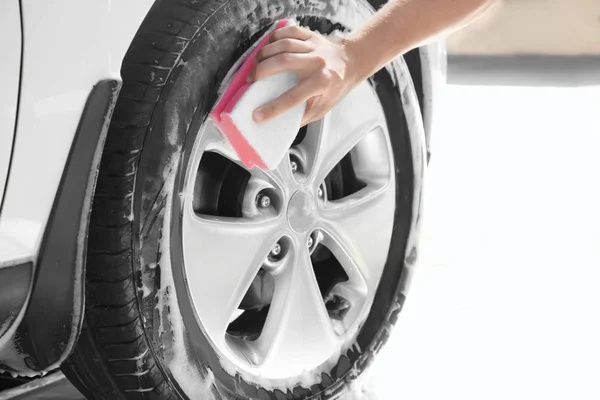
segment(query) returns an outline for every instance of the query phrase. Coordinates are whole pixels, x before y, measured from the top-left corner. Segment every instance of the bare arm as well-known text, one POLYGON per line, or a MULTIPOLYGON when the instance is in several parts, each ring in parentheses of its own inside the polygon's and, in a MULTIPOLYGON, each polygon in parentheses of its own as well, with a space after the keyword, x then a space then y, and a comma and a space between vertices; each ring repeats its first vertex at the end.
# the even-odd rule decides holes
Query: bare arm
POLYGON ((270 44, 264 47, 258 55, 258 64, 253 73, 253 79, 260 79, 284 71, 295 71, 299 77, 299 84, 277 99, 255 110, 254 117, 258 122, 269 120, 303 102, 308 101, 303 124, 320 118, 354 87, 398 56, 441 34, 446 34, 470 22, 488 8, 496 0, 391 0, 370 19, 339 43, 335 43, 314 32, 295 26, 283 28, 272 34, 270 44))
POLYGON ((356 64, 356 70, 352 70, 360 82, 370 76, 399 55, 403 54, 435 36, 447 34, 471 21, 491 5, 492 1, 488 0, 392 0, 381 9, 369 20, 358 29, 351 33, 344 43, 349 56, 356 64))

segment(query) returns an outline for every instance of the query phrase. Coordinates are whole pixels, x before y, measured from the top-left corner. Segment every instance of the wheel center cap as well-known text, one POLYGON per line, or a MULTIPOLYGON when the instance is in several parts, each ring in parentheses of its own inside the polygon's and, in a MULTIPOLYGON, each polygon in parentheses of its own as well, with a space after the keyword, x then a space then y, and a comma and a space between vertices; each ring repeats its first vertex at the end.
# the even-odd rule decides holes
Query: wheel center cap
POLYGON ((287 215, 289 224, 292 230, 298 233, 304 233, 310 228, 314 220, 316 211, 314 202, 308 194, 302 191, 297 191, 292 196, 288 204, 287 215))

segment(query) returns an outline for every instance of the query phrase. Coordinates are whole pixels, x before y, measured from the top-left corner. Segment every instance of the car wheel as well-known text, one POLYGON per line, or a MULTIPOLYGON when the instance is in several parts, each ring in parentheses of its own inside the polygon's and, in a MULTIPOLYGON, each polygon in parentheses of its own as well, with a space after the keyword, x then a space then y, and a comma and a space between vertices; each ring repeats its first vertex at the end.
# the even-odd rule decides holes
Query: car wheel
POLYGON ((407 68, 399 59, 354 90, 321 120, 300 130, 284 161, 274 171, 246 170, 207 116, 218 97, 220 86, 232 66, 277 18, 295 17, 299 23, 327 34, 350 29, 374 11, 365 1, 332 2, 166 1, 154 5, 129 50, 122 66, 123 85, 112 119, 102 159, 92 211, 87 253, 85 320, 76 350, 62 369, 68 377, 89 399, 274 399, 337 398, 350 388, 385 342, 402 306, 415 257, 425 157, 423 131, 417 98, 407 68))

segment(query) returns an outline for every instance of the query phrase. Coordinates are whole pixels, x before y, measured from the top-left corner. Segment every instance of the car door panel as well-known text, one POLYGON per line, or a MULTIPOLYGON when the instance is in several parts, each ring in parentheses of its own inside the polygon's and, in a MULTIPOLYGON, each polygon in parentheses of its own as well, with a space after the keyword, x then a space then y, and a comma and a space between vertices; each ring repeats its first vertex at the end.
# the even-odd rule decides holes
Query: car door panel
POLYGON ((3 50, 2 65, 2 72, 0 76, 0 121, 0 205, 2 201, 9 168, 16 123, 20 77, 21 59, 22 39, 19 0, 5 0, 0 3, 0 15, 2 19, 0 26, 0 46, 3 50))

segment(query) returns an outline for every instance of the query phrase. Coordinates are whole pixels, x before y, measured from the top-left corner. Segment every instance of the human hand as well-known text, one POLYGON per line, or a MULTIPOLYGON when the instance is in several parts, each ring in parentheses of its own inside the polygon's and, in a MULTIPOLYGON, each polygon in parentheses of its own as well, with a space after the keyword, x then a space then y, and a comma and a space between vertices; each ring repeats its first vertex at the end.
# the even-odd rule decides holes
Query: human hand
POLYGON ((254 111, 253 117, 256 122, 266 122, 307 101, 305 113, 302 121, 303 125, 321 118, 342 98, 355 86, 359 83, 359 79, 353 72, 351 67, 354 63, 349 52, 342 42, 336 43, 320 34, 298 26, 292 25, 277 30, 271 34, 268 44, 260 50, 256 57, 257 64, 249 77, 250 81, 259 80, 284 71, 292 71, 297 73, 299 80, 297 85, 274 100, 261 106, 254 111))

